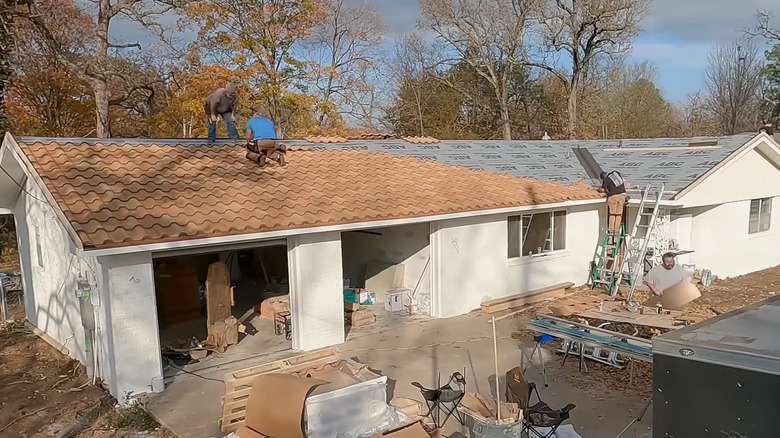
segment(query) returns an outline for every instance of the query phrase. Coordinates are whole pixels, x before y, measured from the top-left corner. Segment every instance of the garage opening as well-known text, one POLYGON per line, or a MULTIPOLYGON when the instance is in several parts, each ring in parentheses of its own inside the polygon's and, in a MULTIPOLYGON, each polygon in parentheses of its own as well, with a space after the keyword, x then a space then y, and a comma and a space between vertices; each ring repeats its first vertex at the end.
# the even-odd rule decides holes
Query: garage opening
POLYGON ((430 280, 430 223, 344 232, 341 236, 344 283, 345 319, 348 335, 357 331, 394 325, 413 319, 430 315, 430 280))
POLYGON ((274 318, 264 318, 259 315, 260 305, 264 300, 274 297, 288 306, 285 310, 289 311, 289 289, 286 244, 234 250, 170 256, 156 255, 153 265, 161 348, 164 356, 186 362, 193 359, 203 359, 211 353, 231 353, 253 352, 259 354, 292 348, 288 329, 282 324, 275 324, 274 318))

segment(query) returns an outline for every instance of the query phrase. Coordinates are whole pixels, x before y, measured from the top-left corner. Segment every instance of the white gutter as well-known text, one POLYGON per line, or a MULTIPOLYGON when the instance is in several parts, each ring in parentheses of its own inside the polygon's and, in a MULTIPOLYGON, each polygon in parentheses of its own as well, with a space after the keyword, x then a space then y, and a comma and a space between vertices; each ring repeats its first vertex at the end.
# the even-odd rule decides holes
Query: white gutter
POLYGON ((77 249, 77 255, 81 257, 96 257, 143 252, 156 252, 215 246, 239 244, 274 239, 278 239, 305 234, 351 231, 372 228, 379 228, 472 217, 514 213, 522 211, 532 211, 556 209, 603 203, 605 198, 592 199, 560 202, 560 203, 510 207, 412 218, 384 220, 296 229, 253 233, 227 236, 175 241, 170 242, 91 250, 77 249))

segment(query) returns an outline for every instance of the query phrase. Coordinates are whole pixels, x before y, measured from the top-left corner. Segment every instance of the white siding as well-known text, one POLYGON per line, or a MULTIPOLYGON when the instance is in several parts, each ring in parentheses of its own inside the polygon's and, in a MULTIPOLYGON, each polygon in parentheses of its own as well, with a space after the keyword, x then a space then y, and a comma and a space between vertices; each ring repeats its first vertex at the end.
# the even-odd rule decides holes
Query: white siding
POLYGON ((539 257, 509 259, 507 247, 507 215, 468 218, 436 222, 431 240, 433 258, 432 267, 432 280, 434 295, 432 299, 434 316, 449 317, 466 313, 479 307, 483 301, 529 291, 563 282, 572 282, 576 285, 584 284, 587 280, 590 262, 593 258, 603 222, 602 206, 598 204, 567 209, 566 228, 566 249, 539 257))
POLYGON ((107 293, 103 294, 105 311, 101 317, 105 322, 104 337, 109 355, 107 362, 106 376, 111 392, 121 403, 125 403, 129 397, 146 392, 151 392, 153 380, 162 376, 158 323, 151 254, 145 253, 101 257, 103 288, 107 293))
MULTIPOLYGON (((99 268, 94 258, 79 258, 75 253, 75 248, 65 228, 55 215, 52 206, 47 203, 43 194, 29 179, 25 189, 32 194, 34 198, 26 194, 19 196, 13 210, 15 220, 25 300, 26 317, 31 323, 68 348, 72 357, 85 364, 91 375, 93 365, 86 351, 87 346, 84 329, 82 327, 79 303, 76 293, 77 281, 80 275, 96 289, 97 281, 95 274, 99 268)), ((99 305, 99 297, 93 294, 93 305, 99 305)))
POLYGON ((288 259, 293 337, 293 349, 307 351, 343 343, 345 338, 343 299, 343 280, 340 232, 330 232, 297 236, 288 239, 288 259))
POLYGON ((690 256, 691 263, 695 263, 697 269, 709 269, 715 275, 722 278, 737 276, 779 265, 780 263, 780 198, 774 198, 772 202, 773 208, 769 231, 749 235, 748 228, 750 200, 728 203, 712 207, 704 207, 690 210, 693 215, 691 230, 691 245, 695 251, 690 256))

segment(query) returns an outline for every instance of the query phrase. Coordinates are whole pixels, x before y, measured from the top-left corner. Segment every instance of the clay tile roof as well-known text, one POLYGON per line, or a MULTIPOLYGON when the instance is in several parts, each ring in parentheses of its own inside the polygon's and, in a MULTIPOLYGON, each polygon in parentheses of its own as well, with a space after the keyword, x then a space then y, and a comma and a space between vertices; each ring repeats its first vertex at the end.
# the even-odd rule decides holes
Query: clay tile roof
POLYGON ((432 137, 402 137, 402 139, 408 142, 416 144, 427 144, 440 143, 440 140, 437 139, 432 137))
POLYGON ((381 140, 394 139, 398 137, 395 134, 383 133, 361 133, 363 134, 353 135, 348 137, 349 140, 381 140))
POLYGON ((344 143, 348 141, 346 138, 337 136, 313 136, 311 137, 304 137, 304 141, 305 140, 311 143, 344 143))
POLYGON ((40 141, 32 139, 18 142, 21 148, 76 231, 86 249, 104 248, 352 223, 420 217, 498 208, 597 198, 602 195, 588 187, 568 187, 555 183, 495 174, 427 161, 362 151, 289 149, 287 166, 281 168, 274 163, 262 168, 245 159, 245 147, 232 144, 190 144, 149 140, 118 143, 84 142, 80 140, 40 141))

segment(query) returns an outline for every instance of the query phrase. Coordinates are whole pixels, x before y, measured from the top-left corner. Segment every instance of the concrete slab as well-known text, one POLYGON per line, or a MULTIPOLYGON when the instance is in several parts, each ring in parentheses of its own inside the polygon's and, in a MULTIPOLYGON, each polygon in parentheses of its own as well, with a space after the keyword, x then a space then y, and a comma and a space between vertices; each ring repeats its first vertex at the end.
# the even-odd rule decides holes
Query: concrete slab
MULTIPOLYGON (((344 356, 353 357, 388 376, 388 397, 401 396, 420 399, 419 391, 410 384, 413 380, 428 386, 434 386, 440 373, 444 382, 452 372, 466 370, 467 390, 490 396, 493 392, 490 382, 494 372, 491 331, 488 316, 466 315, 448 319, 423 319, 407 320, 394 327, 378 326, 380 331, 357 333, 340 346, 344 356)), ((227 370, 245 367, 294 355, 293 351, 281 351, 247 359, 237 363, 218 365, 189 373, 179 373, 173 377, 164 392, 151 398, 147 406, 151 413, 163 424, 182 438, 206 438, 223 436, 217 422, 221 415, 220 398, 224 392, 223 375, 227 370)), ((544 388, 537 363, 528 370, 528 378, 539 383, 542 398, 552 406, 557 407, 570 403, 576 403, 570 422, 584 438, 600 438, 617 435, 645 406, 643 398, 608 390, 582 391, 570 386, 564 379, 565 374, 578 372, 576 361, 570 361, 564 366, 549 356, 547 364, 550 387, 544 388)), ((510 338, 513 332, 524 325, 524 319, 508 318, 497 323, 500 374, 520 363, 520 348, 528 348, 529 344, 510 338)), ((636 423, 624 433, 623 437, 651 437, 652 407, 641 424, 636 423)), ((450 420, 445 430, 451 437, 464 437, 469 435, 455 420, 450 420)))

